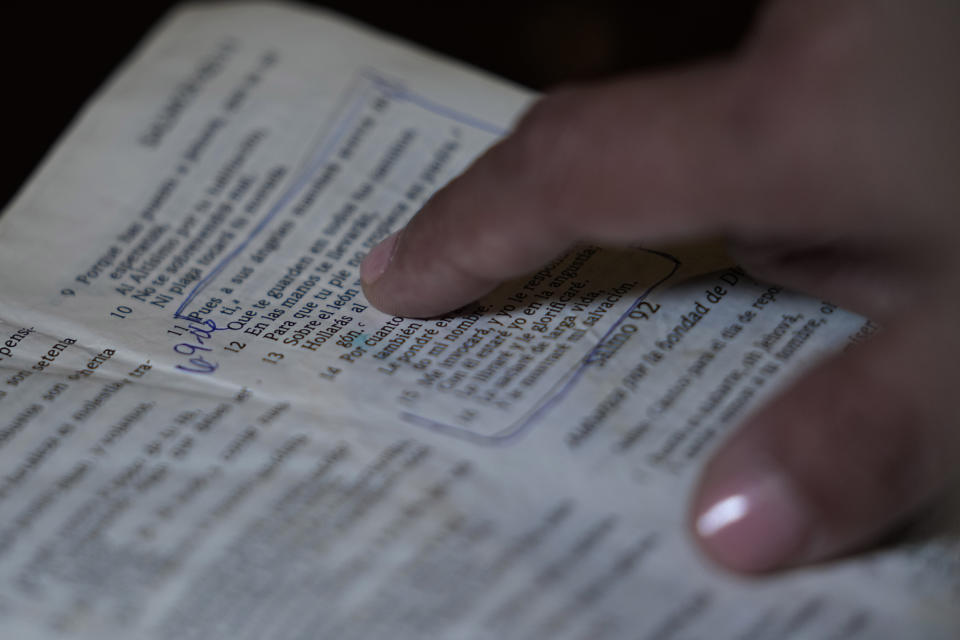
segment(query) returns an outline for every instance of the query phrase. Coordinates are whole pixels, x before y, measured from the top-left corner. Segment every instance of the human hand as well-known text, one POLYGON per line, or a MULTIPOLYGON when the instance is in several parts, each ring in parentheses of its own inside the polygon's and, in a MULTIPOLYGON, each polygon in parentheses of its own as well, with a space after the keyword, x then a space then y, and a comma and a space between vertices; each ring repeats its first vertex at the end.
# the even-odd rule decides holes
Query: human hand
POLYGON ((403 231, 372 250, 361 270, 368 299, 379 308, 402 315, 427 316, 449 311, 488 292, 503 280, 530 272, 579 241, 610 245, 651 244, 720 236, 752 275, 835 301, 880 321, 887 330, 872 342, 823 363, 750 418, 708 463, 692 505, 692 527, 707 554, 735 571, 764 572, 818 561, 864 547, 921 508, 949 483, 960 458, 960 428, 954 396, 960 376, 960 253, 955 246, 960 236, 960 4, 949 0, 783 0, 771 3, 740 53, 682 69, 559 90, 538 102, 509 136, 431 199, 403 231))

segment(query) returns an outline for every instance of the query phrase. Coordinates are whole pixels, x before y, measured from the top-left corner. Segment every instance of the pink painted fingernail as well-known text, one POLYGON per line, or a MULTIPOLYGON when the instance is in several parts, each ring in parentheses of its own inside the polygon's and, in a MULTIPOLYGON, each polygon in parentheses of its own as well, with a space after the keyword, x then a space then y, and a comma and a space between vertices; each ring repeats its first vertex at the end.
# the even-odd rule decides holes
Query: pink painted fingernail
POLYGON ((390 235, 370 251, 361 264, 360 269, 361 280, 366 284, 372 284, 378 280, 386 270, 392 259, 397 247, 400 231, 397 231, 390 235))
POLYGON ((809 510, 793 489, 788 479, 775 471, 762 474, 738 474, 737 478, 719 482, 716 490, 706 489, 694 525, 703 547, 714 560, 733 570, 746 573, 759 573, 793 565, 803 559, 814 533, 814 521, 809 510))

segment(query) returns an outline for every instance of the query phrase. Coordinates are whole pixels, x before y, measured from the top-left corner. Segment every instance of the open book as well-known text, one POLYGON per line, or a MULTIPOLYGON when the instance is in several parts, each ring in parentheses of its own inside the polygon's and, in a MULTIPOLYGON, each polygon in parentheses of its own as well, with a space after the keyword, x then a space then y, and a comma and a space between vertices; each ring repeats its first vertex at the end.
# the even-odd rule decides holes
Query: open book
POLYGON ((188 7, 174 13, 88 107, 0 221, 0 620, 4 638, 285 639, 303 638, 718 639, 956 638, 960 632, 960 562, 949 509, 920 540, 862 557, 764 580, 738 580, 710 566, 693 547, 684 526, 687 494, 708 453, 749 411, 820 358, 865 338, 875 326, 834 306, 759 282, 713 255, 582 247, 447 318, 424 320, 390 317, 371 308, 360 291, 357 267, 367 251, 413 215, 428 197, 500 136, 533 97, 530 93, 326 14, 270 3, 188 7))

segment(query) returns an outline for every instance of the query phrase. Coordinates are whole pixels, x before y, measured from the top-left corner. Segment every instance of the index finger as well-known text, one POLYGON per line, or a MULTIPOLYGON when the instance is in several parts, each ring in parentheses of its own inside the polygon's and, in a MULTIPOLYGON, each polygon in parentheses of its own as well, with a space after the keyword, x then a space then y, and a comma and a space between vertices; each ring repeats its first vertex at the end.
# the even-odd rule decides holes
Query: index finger
POLYGON ((360 271, 367 297, 377 308, 400 315, 429 316, 452 310, 483 295, 504 280, 530 272, 579 241, 618 246, 714 234, 743 217, 743 180, 747 163, 736 131, 725 114, 731 113, 732 87, 728 65, 719 63, 642 79, 623 80, 559 92, 540 101, 521 121, 514 132, 478 159, 473 166, 436 194, 403 230, 371 250, 360 271))

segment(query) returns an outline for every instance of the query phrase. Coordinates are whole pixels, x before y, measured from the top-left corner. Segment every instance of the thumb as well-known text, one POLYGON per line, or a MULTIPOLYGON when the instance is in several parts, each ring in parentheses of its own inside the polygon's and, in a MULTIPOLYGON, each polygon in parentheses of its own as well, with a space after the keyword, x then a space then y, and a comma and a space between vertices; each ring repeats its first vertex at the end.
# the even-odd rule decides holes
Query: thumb
POLYGON ((702 476, 692 509, 693 532, 708 555, 732 570, 749 573, 764 572, 824 560, 872 543, 946 487, 960 449, 956 416, 949 408, 958 367, 946 354, 950 349, 929 344, 932 336, 950 335, 948 328, 901 324, 875 340, 820 366, 749 420, 715 455, 702 476))
POLYGON ((558 92, 543 99, 522 119, 513 133, 482 156, 472 167, 436 194, 403 230, 372 250, 360 269, 366 296, 377 308, 400 315, 427 316, 449 311, 483 295, 502 281, 532 271, 579 241, 618 246, 716 233, 731 226, 731 217, 744 210, 731 194, 740 181, 731 177, 750 175, 754 181, 758 170, 742 167, 743 141, 735 138, 724 115, 731 110, 732 81, 730 67, 720 63, 637 79, 626 79, 558 92))

